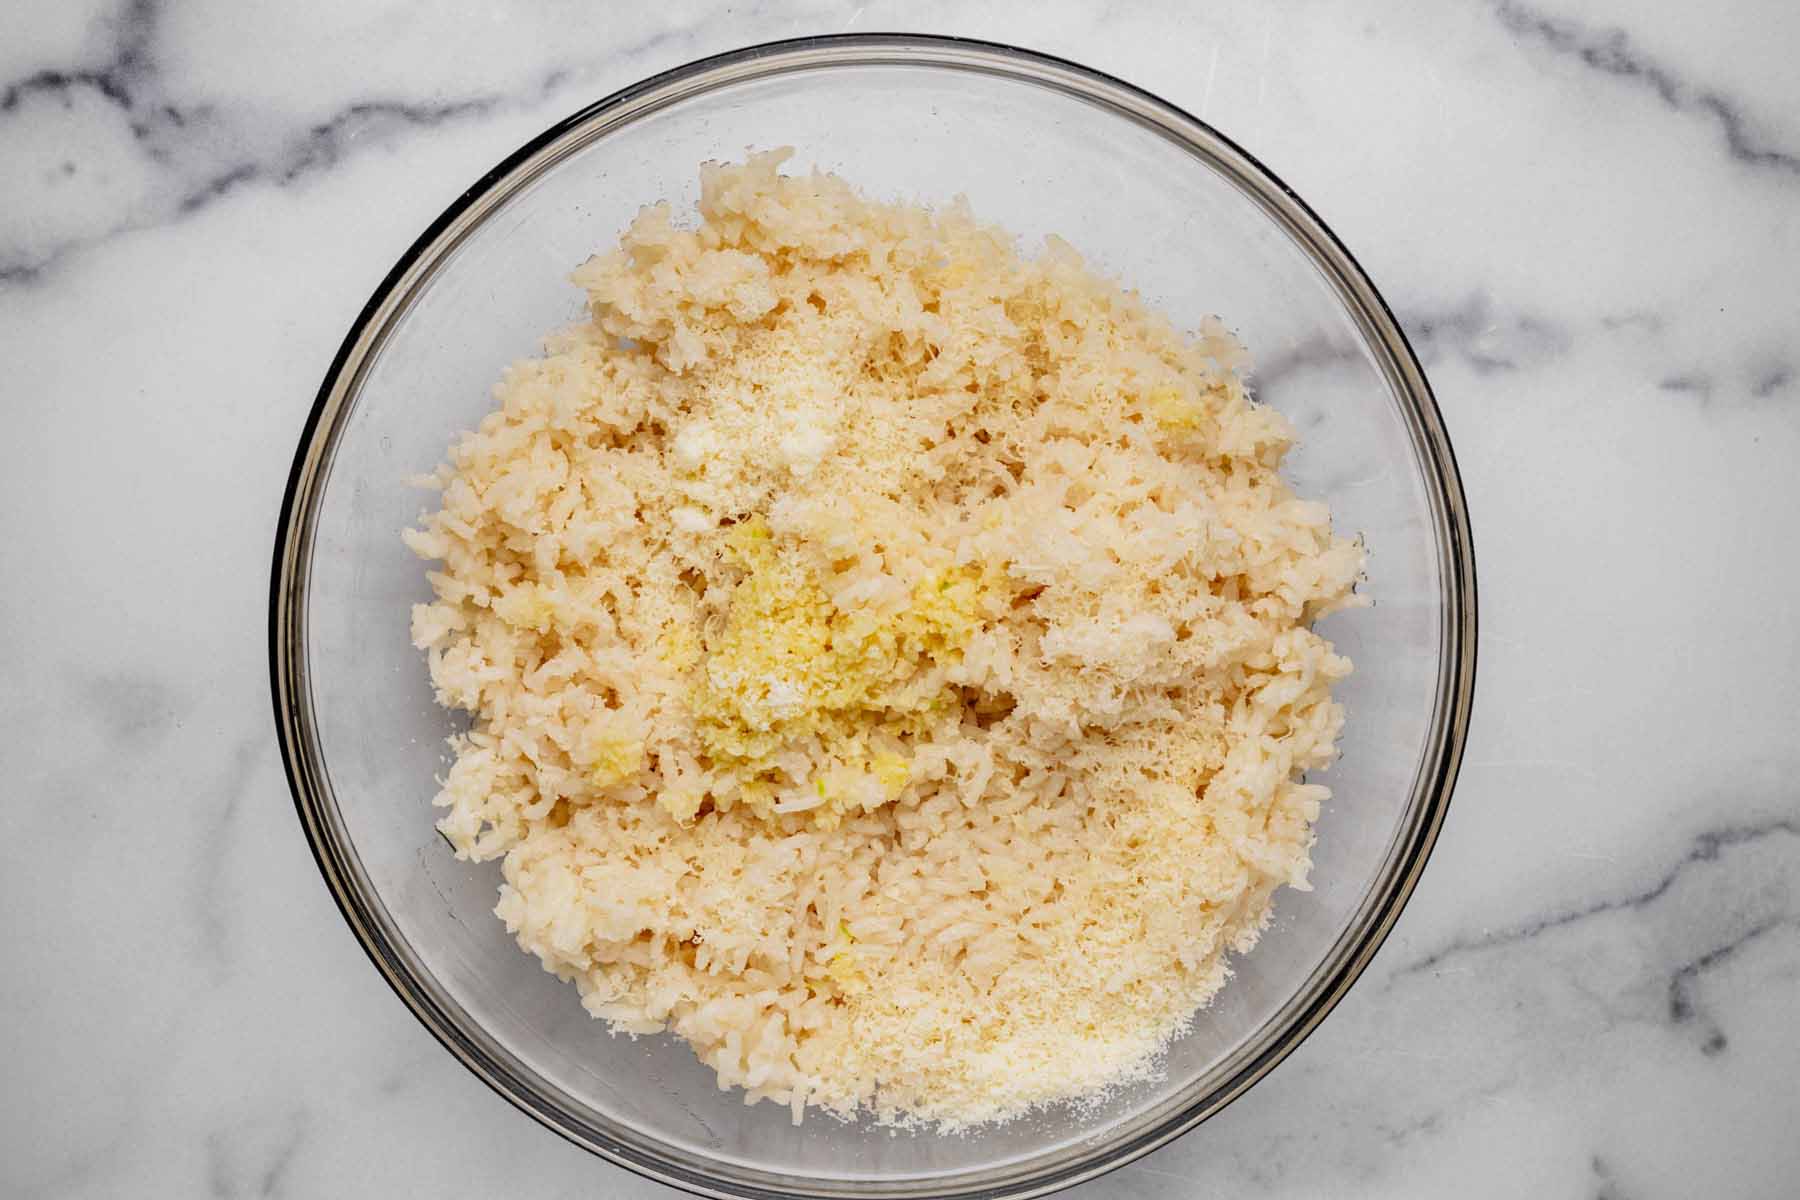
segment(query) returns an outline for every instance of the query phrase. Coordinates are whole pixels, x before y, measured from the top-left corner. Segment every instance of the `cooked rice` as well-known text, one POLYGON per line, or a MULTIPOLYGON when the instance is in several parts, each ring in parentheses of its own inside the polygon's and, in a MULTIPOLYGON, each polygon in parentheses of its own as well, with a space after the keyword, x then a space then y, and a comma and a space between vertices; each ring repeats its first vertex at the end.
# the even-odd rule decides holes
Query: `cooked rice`
POLYGON ((1354 599, 1361 547, 1332 535, 1325 507, 1296 498, 1277 473, 1292 430, 1245 392, 1243 351, 1215 320, 1188 338, 1054 239, 1032 260, 960 204, 943 211, 871 202, 831 175, 782 176, 777 152, 704 170, 699 228, 678 230, 665 206, 643 211, 615 251, 577 270, 592 316, 505 373, 495 411, 455 444, 437 476, 443 503, 406 541, 441 566, 411 620, 442 703, 475 714, 437 801, 459 858, 505 860, 498 916, 615 1031, 673 1030, 746 1099, 957 1124, 1008 1117, 1140 1073, 1226 979, 1225 952, 1251 949, 1278 885, 1305 888, 1322 788, 1300 776, 1331 761, 1342 718, 1327 689, 1351 669, 1310 624, 1354 599))

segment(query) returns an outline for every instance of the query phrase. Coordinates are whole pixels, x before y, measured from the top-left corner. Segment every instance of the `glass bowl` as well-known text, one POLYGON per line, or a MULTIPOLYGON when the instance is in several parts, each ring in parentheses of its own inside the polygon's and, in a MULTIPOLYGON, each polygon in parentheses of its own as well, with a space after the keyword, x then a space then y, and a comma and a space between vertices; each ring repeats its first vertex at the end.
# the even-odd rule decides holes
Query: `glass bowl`
POLYGON ((270 626, 274 703, 285 763, 299 814, 327 885, 374 964, 429 1030, 485 1082, 553 1131, 627 1168, 703 1194, 723 1196, 1031 1196, 1061 1188, 1133 1159, 1203 1121, 1269 1071, 1324 1017, 1368 962, 1414 886, 1445 812, 1463 743, 1474 675, 1475 586, 1468 520, 1451 449, 1426 381, 1393 316, 1348 252, 1292 192, 1221 134, 1151 95, 1071 63, 996 45, 912 35, 860 35, 781 42, 702 60, 615 94, 550 129, 474 184, 405 254, 358 317, 331 368, 301 438, 276 539, 270 626), (1189 1033, 1171 1046, 1161 1076, 1089 1105, 1061 1107, 961 1136, 906 1132, 813 1116, 796 1128, 781 1105, 743 1106, 673 1037, 614 1038, 493 917, 499 866, 457 863, 434 830, 430 801, 457 718, 435 705, 422 657, 408 643, 408 606, 429 594, 422 565, 399 540, 430 499, 405 482, 438 464, 454 434, 476 423, 505 364, 537 351, 542 334, 580 318, 583 295, 565 277, 592 252, 610 245, 640 205, 663 199, 691 212, 700 164, 786 144, 799 148, 791 168, 825 167, 877 196, 944 202, 960 194, 1033 247, 1055 232, 1188 329, 1217 312, 1257 358, 1253 387, 1301 430, 1288 472, 1300 494, 1330 502, 1338 528, 1366 536, 1372 608, 1331 617, 1326 632, 1358 666, 1340 693, 1350 718, 1319 827, 1312 892, 1278 892, 1275 923, 1189 1033))

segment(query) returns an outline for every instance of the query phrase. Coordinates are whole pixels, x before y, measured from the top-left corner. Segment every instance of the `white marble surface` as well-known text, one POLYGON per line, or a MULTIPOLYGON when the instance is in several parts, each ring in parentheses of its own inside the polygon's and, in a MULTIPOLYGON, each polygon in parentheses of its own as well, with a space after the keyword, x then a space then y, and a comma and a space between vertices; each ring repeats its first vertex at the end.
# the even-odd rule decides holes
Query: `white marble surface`
POLYGON ((660 68, 746 42, 829 30, 914 28, 1007 40, 1080 59, 1158 92, 1222 126, 1308 198, 1358 254, 1417 339, 1462 460, 1478 537, 1484 623, 1476 728, 1452 814, 1425 882, 1374 966, 1320 1033, 1229 1111, 1178 1143, 1076 1193, 1083 1197, 1792 1196, 1800 1182, 1800 569, 1793 563, 1800 492, 1800 71, 1800 7, 1774 0, 1650 6, 1618 1, 1139 4, 598 4, 14 0, 0 16, 0 593, 1 935, 0 1193, 10 1196, 673 1196, 567 1146, 509 1108, 440 1050, 370 970, 318 882, 281 778, 268 711, 264 636, 268 551, 289 457, 316 385, 351 318, 393 259, 459 189, 529 135, 583 103, 660 68))

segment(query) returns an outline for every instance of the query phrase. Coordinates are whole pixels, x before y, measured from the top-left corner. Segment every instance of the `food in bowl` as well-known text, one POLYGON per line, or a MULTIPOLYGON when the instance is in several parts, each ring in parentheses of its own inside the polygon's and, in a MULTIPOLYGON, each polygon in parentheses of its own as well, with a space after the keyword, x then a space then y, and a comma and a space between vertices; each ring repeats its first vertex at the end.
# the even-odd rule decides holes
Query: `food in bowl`
POLYGON ((1277 887, 1306 887, 1313 824, 1327 790, 1302 775, 1329 764, 1344 717, 1329 690, 1351 667, 1311 625, 1357 599, 1362 546, 1332 533, 1327 508, 1294 495, 1279 473, 1293 430, 1247 392, 1245 352, 1215 318, 1189 337, 1053 238, 1035 258, 959 203, 940 210, 868 199, 830 174, 784 175, 775 151, 703 169, 698 225, 679 228, 666 205, 644 209, 615 250, 576 269, 591 315, 504 374, 495 411, 453 445, 434 477, 442 505, 405 538, 427 560, 436 599, 411 613, 441 703, 473 714, 438 796, 442 831, 460 858, 504 860, 497 915, 615 1033, 675 1032, 745 1100, 961 1127, 1093 1095, 1154 1070, 1160 1048, 1192 1021, 1266 926, 1277 887))

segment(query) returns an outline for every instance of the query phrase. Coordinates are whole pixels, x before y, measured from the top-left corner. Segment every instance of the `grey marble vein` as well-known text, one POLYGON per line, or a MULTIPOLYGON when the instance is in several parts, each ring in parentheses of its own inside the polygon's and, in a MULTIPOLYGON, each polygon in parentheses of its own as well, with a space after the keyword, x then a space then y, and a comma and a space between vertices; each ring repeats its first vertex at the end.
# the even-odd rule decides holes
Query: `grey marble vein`
POLYGON ((1364 353, 1360 347, 1345 341, 1315 335, 1295 346, 1269 354, 1255 362, 1249 372, 1249 382, 1254 393, 1262 400, 1280 394, 1294 380, 1310 372, 1330 370, 1343 365, 1362 362, 1364 353))
MULTIPOLYGON (((1643 345, 1652 352, 1632 363, 1632 374, 1662 394, 1692 399, 1700 405, 1778 399, 1794 387, 1796 368, 1785 359, 1757 353, 1736 357, 1727 373, 1699 366, 1670 364, 1671 323, 1664 314, 1647 309, 1623 310, 1580 321, 1565 320, 1529 310, 1497 304, 1485 291, 1476 290, 1454 304, 1412 304, 1398 311, 1399 319, 1423 365, 1429 370, 1453 361, 1478 376, 1519 374, 1566 362, 1572 355, 1593 349, 1597 334, 1643 345)), ((1290 372, 1324 366, 1333 354, 1352 354, 1348 348, 1303 347, 1300 353, 1276 357, 1272 364, 1276 381, 1284 385, 1290 372)))
POLYGON ((1538 367, 1568 352, 1573 339, 1569 331, 1550 318, 1527 312, 1500 313, 1487 293, 1476 290, 1454 305, 1435 309, 1407 309, 1401 318, 1417 353, 1428 368, 1447 356, 1454 356, 1475 373, 1509 372, 1538 367))
POLYGON ((1710 371, 1698 368, 1679 370, 1661 376, 1656 383, 1657 390, 1662 393, 1693 398, 1704 406, 1720 400, 1754 404, 1766 401, 1780 401, 1794 389, 1795 369, 1784 361, 1751 366, 1732 372, 1732 377, 1723 379, 1710 371))
POLYGON ((355 144, 367 147, 391 143, 405 131, 438 127, 445 123, 490 114, 509 100, 495 95, 423 104, 399 100, 358 100, 302 130, 278 136, 270 149, 250 149, 211 108, 185 112, 171 105, 158 104, 146 113, 127 100, 133 112, 133 129, 148 155, 168 170, 167 193, 148 207, 93 232, 59 240, 34 252, 0 246, 0 283, 29 284, 66 255, 117 234, 156 228, 193 215, 247 184, 264 183, 283 186, 328 169, 340 162, 355 144))
MULTIPOLYGON (((1729 962, 1749 945, 1774 932, 1800 928, 1800 917, 1784 915, 1762 918, 1734 937, 1677 966, 1670 976, 1667 989, 1668 1018, 1673 1024, 1684 1025, 1695 1022, 1699 1014, 1693 993, 1696 983, 1707 973, 1729 962)), ((1729 1040, 1716 1025, 1709 1024, 1700 1048, 1703 1054, 1711 1056, 1724 1052, 1729 1040)))
POLYGON ((1758 371, 1750 387, 1751 397, 1758 399, 1766 399, 1790 390, 1795 382, 1796 374, 1794 366, 1785 362, 1763 367, 1758 371))
POLYGON ((201 836, 198 857, 199 867, 194 876, 194 921, 201 935, 200 941, 216 973, 228 973, 236 941, 224 871, 233 860, 234 840, 251 781, 260 766, 273 752, 267 737, 245 739, 232 751, 213 802, 217 813, 201 836))
POLYGON ((1800 839, 1800 817, 1783 817, 1753 824, 1723 827, 1698 834, 1677 861, 1647 886, 1621 896, 1598 899, 1576 907, 1539 916, 1475 938, 1459 938, 1414 960, 1394 968, 1387 979, 1387 987, 1411 975, 1434 971, 1453 958, 1528 940, 1545 932, 1618 911, 1640 909, 1666 896, 1687 873, 1698 865, 1717 862, 1723 850, 1771 839, 1790 837, 1800 839))
MULTIPOLYGON (((156 228, 189 217, 249 184, 285 186, 336 167, 354 149, 393 144, 405 134, 531 108, 576 84, 593 80, 601 64, 591 59, 555 63, 518 89, 449 97, 417 98, 370 96, 349 101, 327 116, 296 129, 250 129, 238 115, 215 104, 183 105, 152 54, 158 10, 156 0, 133 0, 124 14, 110 23, 116 42, 110 61, 98 69, 43 68, 0 91, 0 122, 19 117, 21 108, 33 98, 65 97, 74 90, 91 90, 125 113, 138 149, 160 169, 164 184, 150 204, 100 228, 34 249, 4 242, 5 226, 0 223, 0 287, 29 284, 66 255, 117 234, 156 228)), ((636 56, 655 52, 684 36, 682 31, 663 29, 610 49, 615 55, 636 56)), ((78 165, 70 160, 63 168, 73 174, 78 165)))
POLYGON ((1657 386, 1661 392, 1692 395, 1704 399, 1710 398, 1714 389, 1714 381, 1707 373, 1699 371, 1688 371, 1665 376, 1659 380, 1657 386))
POLYGON ((1622 1188, 1611 1164, 1599 1155, 1593 1155, 1589 1161, 1594 1183, 1593 1200, 1631 1200, 1630 1193, 1622 1188))
POLYGON ((248 1128, 241 1124, 233 1128, 209 1133, 205 1139, 207 1192, 215 1200, 243 1200, 278 1197, 287 1193, 290 1172, 309 1135, 307 1113, 301 1111, 281 1114, 269 1122, 262 1122, 248 1128))
POLYGON ((1600 319, 1600 327, 1608 332, 1621 331, 1638 331, 1649 334, 1661 333, 1666 327, 1667 321, 1661 314, 1645 309, 1631 309, 1619 312, 1603 314, 1600 319))
POLYGON ((1584 23, 1551 16, 1515 0, 1499 0, 1493 7, 1502 24, 1522 42, 1534 43, 1605 76, 1629 82, 1651 93, 1670 111, 1702 114, 1716 127, 1729 158, 1747 167, 1787 177, 1800 176, 1800 152, 1785 148, 1753 132, 1755 121, 1744 110, 1744 103, 1714 85, 1687 80, 1672 67, 1637 49, 1624 28, 1596 29, 1584 23))
POLYGON ((403 130, 434 128, 448 122, 492 114, 504 101, 496 95, 427 104, 393 100, 357 101, 290 138, 282 149, 269 159, 234 163, 186 190, 175 206, 180 217, 197 212, 245 184, 268 181, 280 187, 338 164, 356 143, 376 145, 393 141, 403 130))
MULTIPOLYGON (((140 98, 152 70, 147 51, 157 12, 157 0, 129 0, 120 13, 101 19, 111 32, 112 50, 100 67, 61 68, 45 67, 0 88, 0 114, 14 112, 25 99, 35 96, 65 96, 71 89, 91 88, 122 109, 135 112, 142 108, 140 98)), ((166 115, 179 122, 179 114, 172 111, 166 115)))

